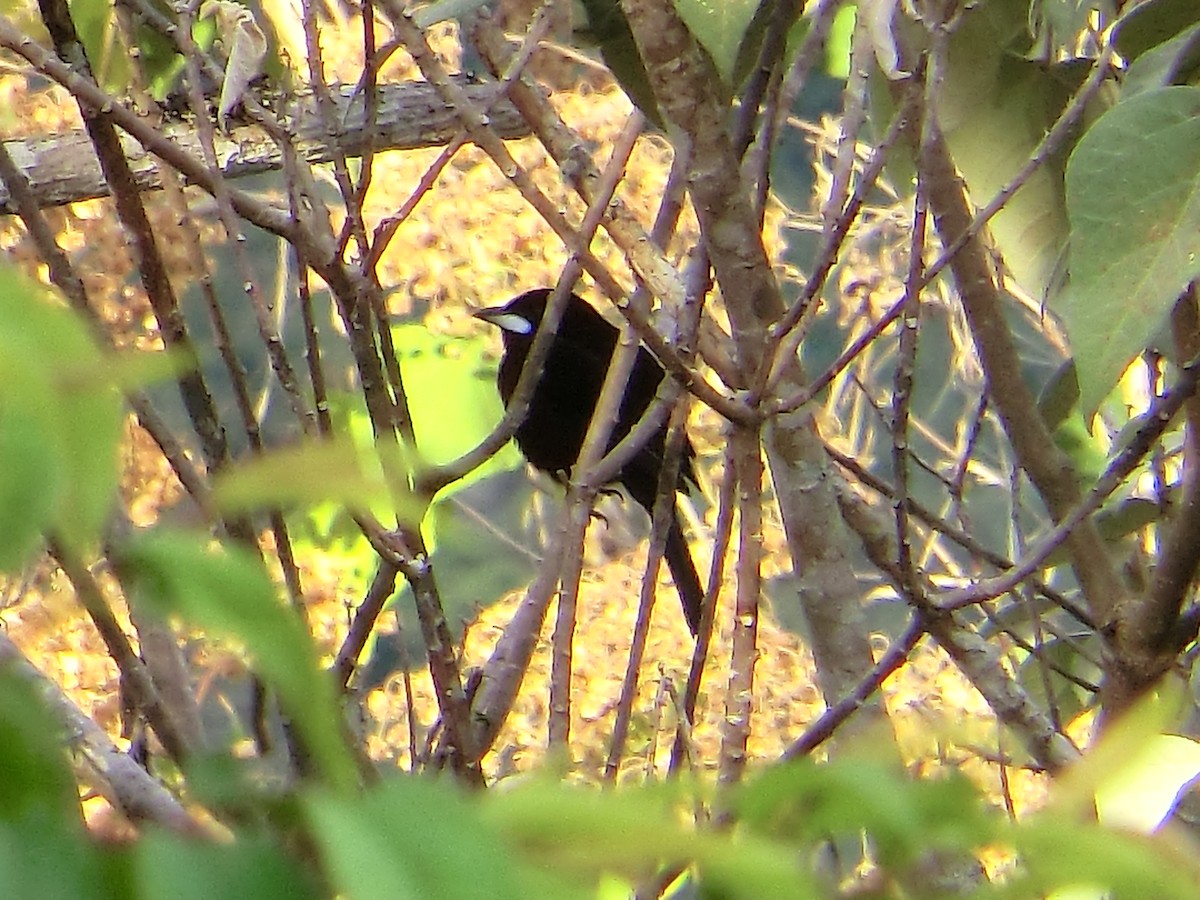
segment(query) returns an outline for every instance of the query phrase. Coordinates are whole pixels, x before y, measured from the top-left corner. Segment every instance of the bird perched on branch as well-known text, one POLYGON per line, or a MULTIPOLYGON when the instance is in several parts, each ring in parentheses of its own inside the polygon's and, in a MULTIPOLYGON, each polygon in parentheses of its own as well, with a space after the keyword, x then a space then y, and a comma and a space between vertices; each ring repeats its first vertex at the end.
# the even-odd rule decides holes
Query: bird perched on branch
MULTIPOLYGON (((515 433, 516 444, 529 463, 561 481, 578 459, 620 332, 583 299, 570 295, 525 417, 515 433)), ((497 379, 498 389, 506 408, 509 404, 553 291, 539 288, 522 294, 502 306, 480 309, 474 315, 501 328, 504 348, 497 379)), ((694 636, 699 629, 703 589, 681 527, 677 505, 673 501, 664 553, 690 629, 694 636)), ((611 450, 631 429, 650 405, 665 374, 661 364, 642 346, 638 352, 607 447, 611 450)), ((663 463, 666 431, 664 426, 623 467, 616 480, 648 513, 652 513, 663 463)), ((676 490, 697 484, 693 468, 694 449, 685 437, 676 490)))

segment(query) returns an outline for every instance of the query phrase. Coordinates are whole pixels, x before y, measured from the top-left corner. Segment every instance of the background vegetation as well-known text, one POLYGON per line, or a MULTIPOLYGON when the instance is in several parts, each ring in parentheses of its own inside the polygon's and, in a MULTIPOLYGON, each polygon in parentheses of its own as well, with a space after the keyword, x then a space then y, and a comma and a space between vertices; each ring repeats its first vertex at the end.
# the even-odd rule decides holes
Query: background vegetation
POLYGON ((1194 897, 1199 879, 1189 783, 1200 770, 1193 677, 1200 528, 1198 448, 1200 15, 1192 0, 1121 2, 600 2, 276 7, 43 0, 0 17, 4 281, 0 288, 0 566, 3 582, 0 882, 15 896, 781 896, 985 894, 1194 897), (555 282, 576 286, 675 374, 648 416, 692 435, 706 489, 688 516, 713 612, 694 647, 659 573, 660 538, 602 489, 611 463, 587 448, 566 491, 531 480, 508 441, 521 409, 504 414, 493 388, 497 343, 468 311, 555 282))

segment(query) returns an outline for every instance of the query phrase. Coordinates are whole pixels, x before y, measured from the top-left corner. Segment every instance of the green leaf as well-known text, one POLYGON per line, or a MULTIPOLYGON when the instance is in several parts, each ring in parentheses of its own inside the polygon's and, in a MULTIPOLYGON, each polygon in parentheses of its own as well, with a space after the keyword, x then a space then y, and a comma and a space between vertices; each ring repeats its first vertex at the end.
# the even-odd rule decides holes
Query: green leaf
POLYGON ((1200 21, 1200 5, 1193 0, 1149 0, 1131 8, 1114 27, 1113 36, 1117 50, 1127 61, 1132 62, 1149 50, 1170 40, 1184 31, 1191 25, 1200 21))
POLYGON ((80 546, 93 542, 104 526, 115 498, 119 472, 117 453, 122 431, 123 411, 120 397, 106 374, 104 362, 97 356, 78 366, 64 365, 55 385, 63 427, 59 437, 63 454, 63 473, 65 477, 65 493, 54 516, 53 525, 55 532, 69 544, 80 546))
POLYGON ((111 93, 122 95, 128 92, 132 71, 130 55, 125 52, 118 38, 117 24, 114 5, 106 0, 70 0, 69 5, 71 16, 81 40, 84 44, 95 76, 102 87, 111 93))
MULTIPOLYGON (((963 25, 952 32, 946 76, 936 99, 938 114, 952 155, 967 184, 974 204, 984 206, 1020 171, 1087 72, 1068 66, 1052 66, 1022 58, 1008 49, 1026 37, 1025 23, 1015 4, 989 3, 964 11, 963 25)), ((1050 159, 1030 177, 995 216, 989 227, 1016 281, 1033 297, 1043 298, 1052 283, 1068 233, 1061 179, 1064 154, 1050 159)))
POLYGON ((969 780, 956 774, 937 780, 915 781, 885 762, 850 756, 826 764, 801 759, 772 769, 745 786, 737 805, 749 826, 766 833, 813 842, 840 835, 869 832, 884 865, 904 865, 935 849, 964 851, 985 842, 991 834, 982 802, 969 780))
POLYGON ((714 897, 746 898, 822 896, 816 880, 792 845, 749 832, 719 833, 685 827, 676 805, 683 799, 678 785, 611 792, 544 783, 529 783, 508 791, 492 793, 483 808, 485 819, 524 855, 558 872, 574 875, 580 885, 592 890, 602 876, 623 875, 640 882, 648 868, 658 867, 665 860, 696 863, 701 881, 714 897))
POLYGON ((307 750, 329 784, 344 788, 355 782, 352 762, 342 741, 341 719, 332 680, 318 668, 315 649, 300 617, 277 601, 275 590, 258 556, 240 547, 211 547, 203 537, 165 531, 135 536, 119 550, 120 560, 133 571, 139 601, 155 607, 162 615, 175 615, 217 636, 241 642, 252 657, 257 668, 278 692, 285 711, 299 730, 307 750))
POLYGON ((1071 157, 1066 173, 1066 199, 1071 228, 1070 282, 1052 305, 1065 322, 1077 367, 1082 409, 1089 418, 1129 363, 1149 342, 1186 286, 1200 274, 1200 88, 1170 87, 1137 95, 1108 111, 1085 135, 1071 157))
POLYGON ((0 780, 0 822, 21 825, 38 821, 83 835, 75 783, 68 769, 63 751, 61 726, 49 713, 42 698, 29 681, 12 670, 15 663, 0 664, 0 768, 5 774, 0 780))
POLYGON ((314 880, 305 879, 301 869, 272 843, 252 835, 240 834, 235 841, 219 844, 203 844, 169 835, 150 833, 140 838, 135 849, 135 874, 141 895, 147 898, 172 898, 176 900, 209 900, 216 897, 290 900, 321 897, 314 880))
POLYGON ((605 64, 631 101, 656 127, 663 129, 665 125, 649 82, 648 77, 627 20, 617 0, 580 0, 587 16, 585 26, 577 32, 577 36, 598 47, 605 64))
POLYGON ((1092 813, 1097 792, 1131 760, 1136 759, 1144 748, 1159 735, 1169 730, 1179 714, 1183 698, 1183 690, 1178 682, 1166 678, 1155 691, 1145 696, 1113 722, 1108 724, 1099 741, 1089 749, 1088 753, 1058 778, 1051 804, 1054 813, 1082 819, 1092 813))
POLYGON ((1144 744, 1100 785, 1096 795, 1098 816, 1107 825, 1149 833, 1156 830, 1173 809, 1182 793, 1200 774, 1200 743, 1190 738, 1172 734, 1158 734, 1144 744))
MULTIPOLYGON (((62 460, 54 435, 54 424, 23 404, 18 405, 0 400, 0 570, 16 571, 35 549, 65 491, 61 474, 62 460)), ((18 389, 18 382, 0 361, 0 377, 4 377, 6 390, 18 389)))
POLYGON ((843 80, 849 78, 853 37, 856 25, 857 9, 849 5, 837 10, 826 41, 826 71, 832 76, 843 80))
POLYGON ((361 900, 422 900, 435 897, 441 900, 502 900, 527 896, 500 834, 482 823, 476 807, 450 784, 413 777, 394 777, 363 800, 313 793, 304 801, 319 850, 341 894, 361 900))
POLYGON ((726 86, 732 87, 735 66, 742 41, 759 5, 759 0, 674 0, 676 10, 693 35, 711 56, 726 86))
POLYGON ((64 829, 61 824, 39 819, 18 824, 0 821, 0 881, 6 897, 45 900, 107 900, 131 894, 108 889, 103 876, 106 860, 92 846, 84 834, 64 829))
POLYGON ((1046 815, 1013 828, 1013 843, 1021 858, 1023 872, 1029 873, 1006 886, 1006 894, 1013 897, 1060 896, 1059 890, 1072 889, 1088 888, 1088 892, 1073 895, 1083 897, 1153 897, 1157 900, 1188 900, 1195 897, 1200 871, 1192 852, 1182 852, 1168 841, 1106 829, 1082 817, 1046 815))
POLYGON ((1127 99, 1139 93, 1173 85, 1183 85, 1195 79, 1200 65, 1200 23, 1196 23, 1172 39, 1149 50, 1131 64, 1122 82, 1121 93, 1123 99, 1127 99))
MULTIPOLYGON (((495 361, 486 357, 489 344, 481 339, 469 340, 438 335, 421 325, 406 324, 392 327, 392 333, 404 380, 419 451, 425 461, 436 464, 449 462, 473 448, 487 436, 504 412, 495 384, 495 361)), ((509 448, 495 455, 486 463, 455 484, 447 493, 500 471, 521 466, 521 459, 511 444, 509 448)))
MULTIPOLYGON (((214 492, 215 499, 223 510, 237 513, 291 504, 310 506, 325 501, 337 501, 353 508, 366 509, 374 507, 380 498, 392 496, 379 466, 364 465, 358 449, 348 439, 310 442, 269 452, 242 462, 222 473, 218 479, 214 492)), ((384 504, 412 524, 419 523, 424 509, 415 496, 406 494, 397 501, 384 504), (397 502, 403 507, 396 511, 397 502)))
POLYGON ((108 360, 99 353, 82 323, 43 288, 8 268, 0 268, 0 433, 0 507, 13 529, 0 531, 0 567, 15 567, 30 547, 32 531, 55 530, 69 545, 85 544, 95 539, 104 523, 115 494, 118 475, 117 448, 122 422, 121 401, 108 374, 108 360))
MULTIPOLYGON (((511 442, 482 465, 438 492, 429 508, 411 496, 404 497, 397 511, 384 481, 369 417, 360 395, 338 393, 329 398, 337 430, 350 433, 357 451, 342 444, 288 450, 236 468, 218 486, 218 500, 240 510, 266 505, 273 500, 311 505, 327 499, 371 509, 381 521, 388 521, 398 513, 413 526, 420 521, 429 550, 437 546, 437 517, 428 512, 467 486, 500 472, 523 466, 523 460, 511 442)), ((455 459, 477 446, 490 432, 504 412, 496 387, 496 360, 488 355, 489 343, 483 339, 449 338, 416 323, 392 326, 391 335, 402 373, 421 464, 438 465, 455 459)), ((308 511, 313 524, 330 518, 330 511, 313 508, 308 511)))
POLYGON ((17 663, 0 664, 0 770, 4 773, 0 781, 0 884, 6 897, 62 898, 67 899, 114 896, 102 890, 98 871, 99 861, 88 839, 79 808, 78 792, 64 753, 62 727, 50 713, 33 682, 12 670, 17 663))

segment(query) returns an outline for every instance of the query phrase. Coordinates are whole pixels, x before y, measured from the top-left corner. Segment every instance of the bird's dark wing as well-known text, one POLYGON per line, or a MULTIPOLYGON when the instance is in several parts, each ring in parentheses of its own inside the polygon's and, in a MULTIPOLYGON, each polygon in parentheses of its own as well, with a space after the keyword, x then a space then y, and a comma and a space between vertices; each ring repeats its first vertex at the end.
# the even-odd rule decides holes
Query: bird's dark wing
MULTIPOLYGON (((537 384, 525 418, 516 431, 515 438, 523 454, 532 465, 553 474, 568 471, 576 463, 612 354, 592 343, 568 335, 570 320, 564 317, 546 360, 543 373, 537 384)), ((498 378, 499 390, 507 407, 528 352, 528 345, 510 348, 502 361, 498 378)), ((609 334, 597 330, 595 334, 602 344, 609 339, 609 334)), ((612 327, 601 319, 603 327, 611 331, 612 327)))
MULTIPOLYGON (((527 411, 514 436, 523 456, 535 467, 561 478, 577 461, 619 338, 619 331, 583 300, 573 294, 568 300, 527 411)), ((484 316, 502 326, 505 348, 498 375, 498 388, 505 405, 509 405, 533 341, 533 333, 544 314, 550 291, 541 289, 520 296, 484 316)), ((699 627, 703 589, 681 527, 673 496, 664 556, 677 587, 689 627, 694 635, 699 627)), ((652 402, 665 375, 659 363, 643 346, 638 352, 610 440, 609 449, 627 435, 652 402)), ((658 429, 622 470, 617 480, 649 514, 653 511, 663 461, 666 427, 658 429)), ((695 482, 692 445, 685 441, 677 486, 682 489, 695 482)))

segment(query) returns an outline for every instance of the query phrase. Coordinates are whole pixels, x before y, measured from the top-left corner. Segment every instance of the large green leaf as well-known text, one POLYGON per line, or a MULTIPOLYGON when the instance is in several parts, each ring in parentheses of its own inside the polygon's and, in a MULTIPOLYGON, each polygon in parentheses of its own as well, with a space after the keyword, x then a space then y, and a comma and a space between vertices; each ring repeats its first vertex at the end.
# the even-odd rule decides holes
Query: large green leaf
POLYGON ((1121 87, 1122 98, 1127 99, 1138 93, 1175 85, 1184 85, 1195 79, 1200 66, 1200 22, 1196 22, 1176 36, 1144 53, 1129 66, 1121 87))
POLYGON ((0 804, 0 882, 5 897, 74 898, 105 897, 100 887, 97 856, 87 839, 79 806, 78 793, 63 749, 61 725, 52 718, 31 681, 0 666, 0 804))
POLYGON ((115 5, 104 0, 70 0, 69 5, 72 19, 80 38, 84 45, 95 76, 102 87, 111 92, 121 94, 128 93, 132 73, 131 58, 121 45, 118 36, 115 5))
POLYGON ((1053 306, 1066 323, 1077 367, 1082 407, 1086 413, 1095 409, 1131 360, 1147 346, 1183 290, 1200 272, 1200 88, 1171 87, 1136 95, 1108 112, 1087 132, 1072 155, 1066 173, 1066 198, 1071 227, 1070 281, 1053 306))
POLYGON ((508 791, 492 792, 483 808, 484 815, 519 853, 565 875, 576 876, 580 885, 592 885, 604 875, 618 874, 642 881, 645 872, 667 861, 695 862, 707 896, 734 898, 801 897, 822 896, 814 876, 790 843, 742 829, 727 833, 690 827, 680 818, 678 805, 682 796, 679 785, 603 792, 598 790, 545 783, 529 783, 508 791))
POLYGON ((118 474, 117 447, 122 421, 121 403, 108 370, 111 362, 101 355, 78 319, 46 290, 6 267, 0 270, 0 569, 18 566, 40 531, 53 530, 69 543, 82 544, 96 539, 115 495, 118 474))
MULTIPOLYGON (((488 357, 488 343, 481 338, 446 337, 414 322, 392 326, 391 336, 403 378, 407 402, 421 464, 432 465, 447 463, 474 448, 488 435, 504 412, 495 383, 496 362, 488 357)), ((335 418, 343 421, 358 448, 358 473, 344 466, 329 490, 321 496, 349 501, 365 487, 380 500, 370 506, 384 522, 399 513, 415 524, 425 514, 422 529, 429 549, 437 545, 436 519, 417 506, 415 498, 401 510, 390 509, 387 491, 382 488, 382 473, 369 416, 360 397, 349 393, 332 396, 331 407, 335 418)), ((512 442, 483 464, 441 490, 434 499, 434 508, 471 484, 524 464, 512 442)), ((319 455, 312 457, 311 465, 320 465, 319 455)), ((323 488, 311 491, 314 498, 323 488)))
POLYGON ((5 775, 0 780, 0 821, 18 825, 34 820, 54 823, 66 830, 74 830, 83 835, 75 785, 67 767, 61 739, 61 727, 50 715, 29 680, 11 671, 7 665, 0 665, 0 764, 5 775))
POLYGON ((750 829, 812 843, 845 834, 870 833, 882 863, 905 867, 930 850, 968 851, 987 835, 986 807, 967 779, 954 772, 939 780, 911 781, 888 763, 860 755, 825 764, 803 758, 769 771, 747 784, 739 794, 739 809, 750 829))
POLYGON ((306 805, 316 842, 326 867, 342 895, 364 900, 422 900, 426 898, 497 900, 528 896, 521 888, 511 855, 505 852, 499 833, 481 824, 477 810, 452 785, 413 777, 396 777, 363 800, 321 794, 309 796, 306 805))
POLYGON ((835 15, 826 42, 826 69, 829 75, 842 80, 849 78, 852 49, 852 42, 856 23, 857 9, 848 5, 839 10, 835 15))
POLYGON ((576 37, 583 42, 595 45, 599 50, 605 64, 631 101, 653 124, 661 129, 665 126, 629 25, 617 0, 580 0, 586 19, 576 31, 576 37))
POLYGON ((146 898, 172 898, 176 900, 206 900, 217 897, 241 897, 259 900, 299 900, 321 896, 314 881, 306 879, 301 868, 285 856, 277 846, 263 839, 243 834, 234 841, 218 844, 204 844, 163 834, 152 833, 141 837, 135 849, 135 873, 140 895, 146 898))
POLYGON ((1144 53, 1168 41, 1185 30, 1192 24, 1200 21, 1200 5, 1193 0, 1148 0, 1129 9, 1114 28, 1113 35, 1117 50, 1130 64, 1144 53))
POLYGON ((424 509, 416 498, 407 493, 397 496, 391 492, 379 466, 365 466, 357 448, 348 440, 331 439, 327 441, 308 441, 251 458, 222 473, 216 487, 215 496, 222 508, 234 513, 295 504, 307 507, 326 501, 335 501, 355 509, 370 509, 383 499, 377 506, 413 525, 418 524, 424 509))
MULTIPOLYGON (((434 464, 446 463, 465 453, 483 440, 504 412, 495 384, 495 363, 487 358, 488 345, 484 340, 442 336, 421 325, 409 323, 392 327, 392 334, 404 380, 419 451, 423 459, 434 464)), ((512 444, 450 488, 449 492, 503 470, 518 467, 522 462, 512 444)))
POLYGON ((1169 841, 1102 827, 1084 816, 1066 817, 1047 815, 1013 829, 1012 840, 1023 865, 1001 896, 1018 897, 1095 898, 1117 897, 1189 900, 1195 897, 1200 875, 1193 853, 1176 846, 1169 841))
MULTIPOLYGON (((1120 830, 1130 819, 1113 816, 1112 801, 1142 769, 1157 769, 1159 776, 1167 776, 1166 767, 1182 762, 1194 769, 1198 760, 1193 747, 1189 760, 1165 758, 1160 737, 1178 720, 1184 699, 1183 684, 1169 679, 1110 724, 1088 753, 1057 778, 1049 804, 1036 816, 1014 825, 1007 834, 1023 859, 1023 877, 1013 882, 1011 896, 1043 896, 1052 888, 1087 885, 1094 888, 1088 896, 1194 898, 1200 875, 1194 852, 1171 841, 1120 830), (1094 821, 1098 804, 1102 819, 1119 827, 1102 827, 1094 821)), ((1162 777, 1143 784, 1143 789, 1158 793, 1162 787, 1162 777)))
POLYGON ((759 0, 674 0, 676 10, 694 36, 711 56, 722 78, 728 86, 732 86, 735 65, 744 36, 760 5, 759 0))
MULTIPOLYGON (((1020 3, 985 3, 963 13, 963 24, 951 34, 946 74, 936 98, 937 114, 956 166, 962 173, 974 203, 983 207, 1022 169, 1087 70, 1069 66, 1050 66, 1018 55, 1027 35, 1020 3)), ((992 220, 989 227, 1015 280, 1033 297, 1043 297, 1052 283, 1068 235, 1061 178, 1065 155, 1049 159, 1019 189, 992 220)))
MULTIPOLYGON (((62 459, 55 437, 54 423, 26 404, 11 403, 5 395, 0 395, 0 570, 17 570, 37 545, 42 531, 51 521, 65 491, 61 473, 62 459)), ((26 391, 34 379, 14 377, 18 374, 0 362, 0 378, 4 379, 5 393, 26 391)), ((46 396, 47 391, 27 391, 24 396, 46 396)), ((39 387, 45 387, 44 382, 34 382, 39 387)))
POLYGON ((0 822, 0 882, 6 897, 45 900, 110 900, 133 895, 106 883, 105 869, 108 862, 84 835, 66 831, 59 825, 41 819, 19 824, 0 822))
POLYGON ((1138 748, 1110 778, 1098 787, 1096 796, 1098 816, 1104 824, 1149 833, 1156 830, 1175 807, 1181 795, 1200 775, 1200 742, 1181 735, 1171 734, 1154 734, 1138 748))

